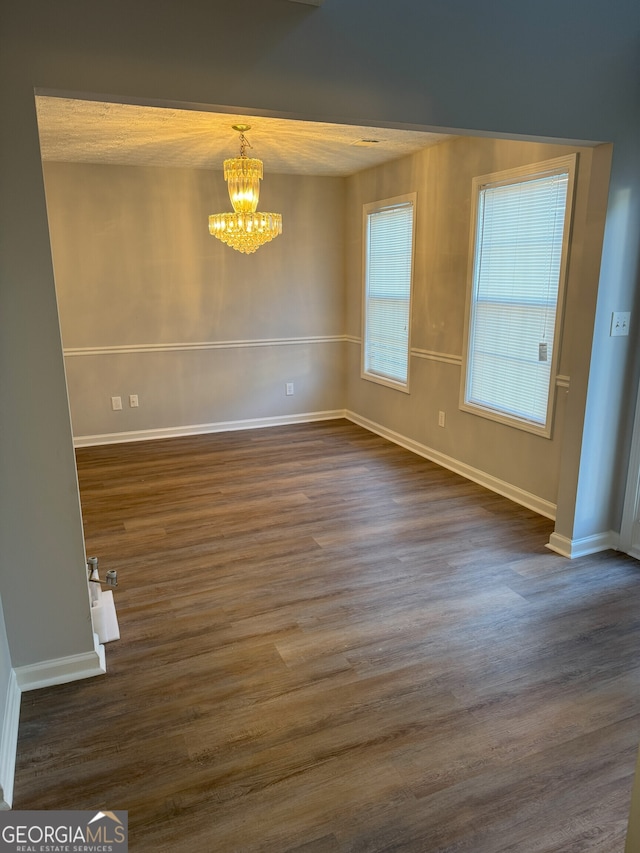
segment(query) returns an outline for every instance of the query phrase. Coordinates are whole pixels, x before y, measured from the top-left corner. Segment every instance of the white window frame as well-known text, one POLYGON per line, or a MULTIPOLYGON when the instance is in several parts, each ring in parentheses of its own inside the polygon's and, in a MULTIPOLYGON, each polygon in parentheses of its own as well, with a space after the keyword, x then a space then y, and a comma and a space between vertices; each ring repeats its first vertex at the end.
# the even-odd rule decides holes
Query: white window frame
POLYGON ((556 399, 557 373, 559 360, 564 301, 567 277, 577 157, 576 153, 567 156, 474 178, 472 184, 472 217, 470 233, 469 263, 462 365, 463 365, 460 393, 460 409, 502 423, 549 438, 551 438, 556 399), (478 271, 479 213, 480 194, 485 188, 510 185, 555 174, 567 174, 567 191, 555 318, 545 422, 541 423, 529 418, 518 416, 503 409, 485 406, 470 399, 471 359, 473 340, 476 279, 478 271))
POLYGON ((417 193, 413 192, 363 205, 363 285, 361 378, 405 392, 409 394, 410 358, 410 347, 414 270, 416 207, 417 193), (369 217, 388 208, 411 206, 412 221, 409 294, 409 299, 407 323, 407 374, 405 382, 370 369, 368 357, 369 334, 367 326, 369 291, 369 217))

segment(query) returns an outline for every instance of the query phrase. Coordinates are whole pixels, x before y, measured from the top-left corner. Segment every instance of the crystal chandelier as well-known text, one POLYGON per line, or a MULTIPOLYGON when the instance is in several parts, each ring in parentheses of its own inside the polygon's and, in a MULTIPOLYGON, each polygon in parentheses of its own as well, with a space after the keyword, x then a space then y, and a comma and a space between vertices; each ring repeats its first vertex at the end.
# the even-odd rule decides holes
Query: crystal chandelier
POLYGON ((251 126, 239 124, 232 127, 240 133, 240 157, 224 160, 224 177, 228 184, 229 195, 234 212, 209 215, 209 230, 211 234, 238 251, 249 254, 255 252, 257 248, 282 233, 282 215, 274 213, 262 213, 256 211, 259 197, 259 182, 263 177, 263 164, 261 160, 246 157, 246 148, 251 147, 244 134, 251 126))

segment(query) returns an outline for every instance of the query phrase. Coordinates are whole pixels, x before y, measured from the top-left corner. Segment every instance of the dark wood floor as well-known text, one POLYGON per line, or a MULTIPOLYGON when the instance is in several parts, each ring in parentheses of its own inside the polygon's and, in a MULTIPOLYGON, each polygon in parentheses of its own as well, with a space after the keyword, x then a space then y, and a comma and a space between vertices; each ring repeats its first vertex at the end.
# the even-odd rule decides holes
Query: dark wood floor
POLYGON ((116 594, 122 639, 107 646, 108 675, 23 695, 14 806, 19 809, 128 809, 132 851, 315 853, 405 851, 409 853, 622 853, 640 728, 640 563, 611 551, 571 562, 545 549, 552 523, 343 420, 314 424, 79 450, 78 461, 88 553, 99 555, 101 572, 116 568, 121 582, 116 594))

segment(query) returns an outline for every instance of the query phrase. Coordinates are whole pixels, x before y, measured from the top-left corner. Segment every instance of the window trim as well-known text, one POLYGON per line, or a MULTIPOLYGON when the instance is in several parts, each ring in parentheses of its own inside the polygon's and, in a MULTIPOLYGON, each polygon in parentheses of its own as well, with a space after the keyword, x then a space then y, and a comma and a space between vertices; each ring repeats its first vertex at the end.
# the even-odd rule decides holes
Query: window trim
POLYGON ((361 379, 401 391, 410 394, 411 355, 411 338, 414 283, 414 261, 415 255, 417 192, 412 192, 369 203, 363 204, 362 231, 362 305, 361 328, 361 379), (403 382, 371 372, 366 370, 367 312, 368 234, 368 218, 370 214, 389 208, 407 205, 411 205, 412 219, 409 300, 408 319, 407 357, 407 380, 403 382))
POLYGON ((562 341, 562 331, 570 254, 578 153, 476 177, 472 181, 470 237, 464 327, 461 382, 460 387, 459 408, 464 411, 550 439, 552 435, 556 407, 558 371, 562 341), (477 263, 476 250, 480 191, 488 187, 507 186, 528 178, 542 177, 567 172, 567 191, 554 329, 554 343, 550 369, 546 420, 544 424, 539 424, 531 420, 494 409, 467 400, 468 381, 470 377, 469 363, 472 307, 477 263))

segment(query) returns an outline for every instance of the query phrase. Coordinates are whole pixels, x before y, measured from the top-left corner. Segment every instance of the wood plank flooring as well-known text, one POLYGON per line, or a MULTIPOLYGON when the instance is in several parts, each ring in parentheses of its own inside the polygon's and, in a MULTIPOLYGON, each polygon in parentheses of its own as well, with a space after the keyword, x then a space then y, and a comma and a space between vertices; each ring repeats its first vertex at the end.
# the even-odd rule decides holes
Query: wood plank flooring
POLYGON ((128 809, 133 853, 192 851, 196 853, 552 853, 622 853, 640 728, 640 563, 612 551, 569 562, 545 549, 551 522, 343 420, 80 450, 77 455, 88 553, 99 556, 101 572, 118 569, 117 605, 122 639, 107 646, 108 675, 23 695, 14 805, 18 809, 128 809))

